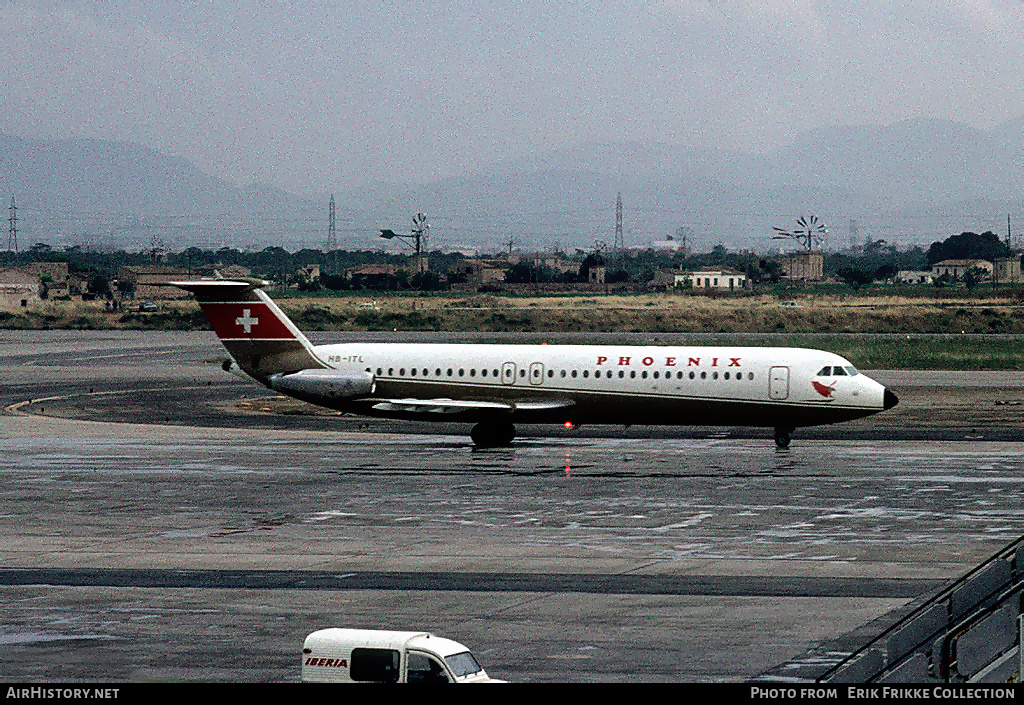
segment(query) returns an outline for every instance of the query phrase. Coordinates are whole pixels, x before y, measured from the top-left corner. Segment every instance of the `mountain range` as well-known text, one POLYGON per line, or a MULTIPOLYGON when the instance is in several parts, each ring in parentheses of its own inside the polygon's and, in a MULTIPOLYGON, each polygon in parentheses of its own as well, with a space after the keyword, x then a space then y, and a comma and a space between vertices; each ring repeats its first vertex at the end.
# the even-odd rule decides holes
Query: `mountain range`
MULTIPOLYGON (((432 247, 473 246, 491 251, 507 247, 509 240, 522 249, 591 248, 598 242, 614 245, 616 197, 623 197, 623 244, 638 247, 675 235, 682 227, 699 250, 719 244, 762 251, 774 246, 772 227, 795 228, 798 216, 814 214, 830 225, 829 247, 844 247, 856 240, 884 239, 891 243, 928 243, 965 230, 1005 232, 1007 214, 1024 215, 1024 120, 1022 116, 987 131, 940 119, 912 119, 888 125, 829 128, 800 133, 790 146, 760 154, 653 143, 587 143, 568 149, 534 153, 509 162, 482 165, 473 173, 419 185, 400 179, 337 188, 337 245, 349 249, 377 248, 379 227, 408 232, 411 215, 421 210, 430 216, 432 247)), ((193 163, 137 144, 87 139, 53 140, 0 135, 0 199, 16 198, 20 246, 38 242, 140 248, 159 242, 174 250, 192 245, 260 248, 276 244, 291 249, 322 246, 327 235, 328 189, 322 194, 296 195, 268 185, 237 186, 200 171, 193 163)))

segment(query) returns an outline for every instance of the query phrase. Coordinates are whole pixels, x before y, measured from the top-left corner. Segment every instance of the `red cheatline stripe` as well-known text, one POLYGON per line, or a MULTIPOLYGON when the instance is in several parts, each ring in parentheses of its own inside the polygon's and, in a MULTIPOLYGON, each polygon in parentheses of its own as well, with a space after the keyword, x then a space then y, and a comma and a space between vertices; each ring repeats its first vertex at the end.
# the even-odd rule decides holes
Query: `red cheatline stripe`
POLYGON ((275 340, 286 339, 295 339, 296 337, 288 328, 284 321, 277 317, 266 304, 258 302, 247 302, 233 303, 200 303, 201 307, 219 338, 226 339, 275 340))

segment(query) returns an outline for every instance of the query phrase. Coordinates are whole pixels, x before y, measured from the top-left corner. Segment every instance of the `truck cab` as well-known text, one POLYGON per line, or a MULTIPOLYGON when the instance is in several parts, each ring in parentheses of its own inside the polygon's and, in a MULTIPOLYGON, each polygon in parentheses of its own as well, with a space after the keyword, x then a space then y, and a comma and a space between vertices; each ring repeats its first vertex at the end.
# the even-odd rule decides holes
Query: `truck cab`
POLYGON ((449 683, 494 682, 480 665, 467 647, 457 642, 425 632, 414 632, 330 628, 313 632, 306 637, 303 648, 302 682, 316 682, 449 683))

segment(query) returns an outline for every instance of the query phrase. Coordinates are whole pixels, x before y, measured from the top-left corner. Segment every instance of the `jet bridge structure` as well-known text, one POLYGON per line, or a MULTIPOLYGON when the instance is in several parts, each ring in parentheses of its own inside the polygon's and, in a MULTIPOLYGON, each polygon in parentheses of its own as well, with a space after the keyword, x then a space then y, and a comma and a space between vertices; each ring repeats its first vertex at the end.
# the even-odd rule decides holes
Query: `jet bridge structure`
POLYGON ((966 575, 945 588, 867 644, 818 677, 817 682, 876 683, 952 683, 1019 682, 1024 671, 1024 651, 1022 647, 1022 597, 1024 593, 1024 536, 1010 544, 966 575))

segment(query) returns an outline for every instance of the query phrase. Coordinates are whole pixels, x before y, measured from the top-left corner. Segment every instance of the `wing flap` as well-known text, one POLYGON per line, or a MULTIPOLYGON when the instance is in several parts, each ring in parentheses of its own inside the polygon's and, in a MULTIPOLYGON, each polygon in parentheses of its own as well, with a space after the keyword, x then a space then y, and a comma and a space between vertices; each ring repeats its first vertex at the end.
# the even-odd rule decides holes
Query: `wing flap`
POLYGON ((470 400, 457 400, 441 398, 435 399, 425 399, 407 398, 405 399, 379 399, 370 408, 380 411, 412 412, 421 413, 454 414, 469 411, 515 412, 520 411, 547 411, 574 406, 572 400, 546 400, 527 402, 505 402, 470 400))

